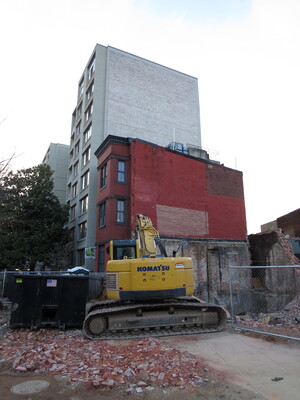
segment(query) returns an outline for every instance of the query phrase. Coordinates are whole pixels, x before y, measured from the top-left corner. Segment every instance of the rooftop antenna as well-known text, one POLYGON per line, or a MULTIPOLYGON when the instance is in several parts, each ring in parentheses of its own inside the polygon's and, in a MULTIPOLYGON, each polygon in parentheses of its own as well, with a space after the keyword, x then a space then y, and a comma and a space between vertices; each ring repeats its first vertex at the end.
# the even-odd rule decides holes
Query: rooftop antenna
POLYGON ((173 151, 175 149, 175 145, 176 135, 176 130, 177 129, 173 128, 173 151))

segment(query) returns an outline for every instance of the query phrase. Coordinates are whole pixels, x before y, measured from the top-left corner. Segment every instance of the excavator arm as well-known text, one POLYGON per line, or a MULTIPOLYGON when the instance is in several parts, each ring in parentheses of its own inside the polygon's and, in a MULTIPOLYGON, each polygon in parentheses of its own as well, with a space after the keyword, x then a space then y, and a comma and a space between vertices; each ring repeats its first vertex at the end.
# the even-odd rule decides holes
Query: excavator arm
POLYGON ((137 214, 136 222, 137 222, 136 226, 141 254, 144 257, 154 257, 159 254, 167 258, 165 247, 159 236, 158 231, 154 227, 150 218, 142 214, 137 214))

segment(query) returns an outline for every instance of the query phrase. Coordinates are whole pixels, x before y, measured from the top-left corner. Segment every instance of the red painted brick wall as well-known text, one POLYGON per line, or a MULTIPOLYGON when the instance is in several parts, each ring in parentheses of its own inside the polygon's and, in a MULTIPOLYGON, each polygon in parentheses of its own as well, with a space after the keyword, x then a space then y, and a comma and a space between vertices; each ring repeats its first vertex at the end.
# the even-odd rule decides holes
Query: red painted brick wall
POLYGON ((242 240, 246 240, 246 220, 243 187, 243 178, 241 172, 217 164, 213 164, 197 159, 186 157, 178 153, 171 152, 161 147, 152 145, 138 140, 133 140, 130 145, 111 143, 103 152, 98 159, 99 177, 98 206, 102 201, 106 201, 106 227, 97 229, 97 244, 114 239, 131 239, 131 232, 135 227, 136 213, 142 213, 148 215, 159 231, 161 236, 172 236, 176 237, 242 240), (116 225, 116 206, 118 198, 124 198, 127 202, 127 225, 116 225), (118 159, 126 160, 126 184, 117 183, 117 163, 118 159), (107 186, 100 190, 100 167, 107 164, 107 186))
POLYGON ((135 140, 131 145, 132 169, 132 211, 133 217, 138 212, 147 214, 163 236, 178 236, 189 237, 246 240, 246 221, 242 173, 216 164, 210 164, 203 161, 193 159, 168 151, 161 147, 154 147, 135 140))

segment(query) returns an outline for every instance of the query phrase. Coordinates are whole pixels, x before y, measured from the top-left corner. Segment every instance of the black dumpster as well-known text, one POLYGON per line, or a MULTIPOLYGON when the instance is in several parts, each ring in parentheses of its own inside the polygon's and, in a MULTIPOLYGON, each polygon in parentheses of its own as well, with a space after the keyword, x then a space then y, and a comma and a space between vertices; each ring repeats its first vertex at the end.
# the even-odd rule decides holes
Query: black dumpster
POLYGON ((82 325, 85 315, 85 307, 88 294, 88 276, 58 275, 26 275, 16 274, 14 277, 13 294, 11 299, 12 303, 12 309, 10 319, 10 327, 14 328, 19 327, 39 328, 42 327, 78 327, 82 325))

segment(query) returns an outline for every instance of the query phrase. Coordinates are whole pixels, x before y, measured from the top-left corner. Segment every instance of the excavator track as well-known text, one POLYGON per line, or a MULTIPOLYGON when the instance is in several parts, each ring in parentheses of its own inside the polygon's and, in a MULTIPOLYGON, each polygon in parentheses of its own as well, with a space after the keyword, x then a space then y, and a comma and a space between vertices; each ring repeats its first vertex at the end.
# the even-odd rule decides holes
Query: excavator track
POLYGON ((94 340, 125 339, 148 337, 171 336, 205 333, 215 332, 220 331, 224 328, 227 321, 227 314, 225 309, 218 305, 202 302, 192 296, 191 298, 180 298, 154 303, 125 303, 117 301, 111 301, 94 303, 87 314, 83 326, 83 332, 86 337, 94 340))

